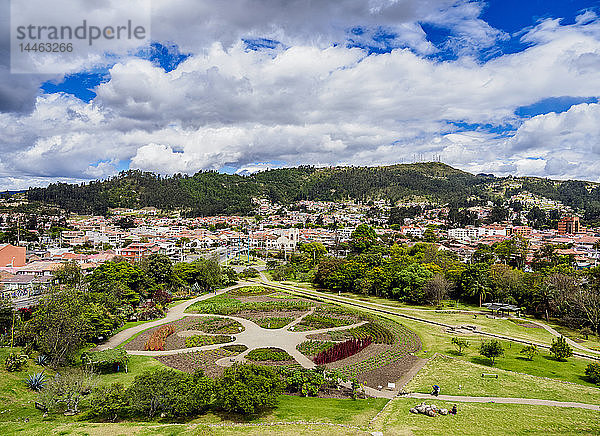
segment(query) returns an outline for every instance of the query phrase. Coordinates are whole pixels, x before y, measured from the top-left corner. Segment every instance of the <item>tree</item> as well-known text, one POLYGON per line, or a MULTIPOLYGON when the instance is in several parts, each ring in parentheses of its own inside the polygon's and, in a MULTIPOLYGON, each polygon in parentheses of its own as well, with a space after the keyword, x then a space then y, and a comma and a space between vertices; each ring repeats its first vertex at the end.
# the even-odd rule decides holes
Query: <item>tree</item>
POLYGON ((65 410, 75 413, 79 413, 79 404, 82 398, 93 389, 96 381, 96 376, 89 371, 80 368, 72 370, 64 371, 58 373, 46 383, 45 387, 41 390, 39 395, 40 403, 44 404, 47 409, 60 411, 65 410))
POLYGON ((596 362, 593 362, 588 364, 586 368, 585 373, 589 378, 592 382, 600 385, 600 363, 596 362))
POLYGON ((469 343, 466 339, 457 337, 453 337, 451 341, 451 342, 457 349, 459 355, 462 355, 464 349, 468 348, 469 347, 469 343))
POLYGON ((175 280, 173 269, 173 264, 170 258, 163 254, 154 253, 142 261, 142 267, 148 279, 152 285, 170 285, 174 284, 175 280))
POLYGON ((162 369, 155 371, 147 371, 135 378, 129 390, 132 411, 151 418, 161 413, 170 416, 188 416, 203 410, 210 402, 213 392, 213 380, 203 375, 202 371, 198 371, 193 374, 188 374, 169 369, 162 369))
POLYGON ((90 402, 90 415, 96 418, 105 419, 114 422, 119 418, 123 418, 127 416, 129 412, 129 396, 123 384, 119 383, 114 383, 108 386, 102 386, 94 389, 90 402))
POLYGON ((441 274, 437 272, 432 278, 428 280, 424 287, 426 299, 432 304, 437 305, 443 300, 447 298, 449 294, 453 287, 453 284, 449 281, 441 274))
POLYGON ((77 262, 71 261, 63 264, 56 269, 53 274, 54 278, 56 282, 62 285, 66 285, 72 287, 79 287, 83 280, 83 273, 77 262))
POLYGON ((525 346, 521 349, 520 354, 524 354, 527 358, 531 362, 535 356, 535 355, 539 354, 539 351, 536 345, 532 344, 525 346))
POLYGON ((0 294, 0 335, 5 334, 9 332, 11 328, 13 320, 12 321, 13 315, 13 308, 12 304, 10 300, 6 298, 3 298, 0 294))
POLYGON ((317 264, 326 253, 327 251, 324 245, 318 242, 310 242, 312 243, 307 243, 299 245, 299 251, 306 253, 310 260, 311 265, 314 266, 317 264))
POLYGON ((504 350, 500 342, 496 339, 492 339, 490 340, 482 342, 480 348, 480 354, 485 357, 490 358, 493 367, 496 358, 504 355, 504 350))
POLYGON ((563 361, 572 356, 573 352, 572 348, 568 345, 564 336, 561 336, 554 340, 553 339, 552 345, 550 349, 551 354, 553 354, 556 360, 563 361))
POLYGON ((223 376, 217 381, 215 391, 217 404, 226 411, 247 414, 255 414, 267 408, 275 407, 278 395, 283 391, 284 384, 280 379, 277 373, 273 368, 254 365, 243 365, 235 364, 232 367, 225 369, 223 376))
POLYGON ((91 328, 87 315, 87 307, 83 294, 75 289, 69 288, 60 289, 54 288, 42 298, 28 325, 28 329, 34 334, 36 342, 41 351, 49 356, 53 365, 60 365, 69 360, 80 347, 89 333, 91 328))
POLYGON ((360 224, 352 233, 350 242, 355 252, 361 253, 369 249, 375 242, 377 237, 375 232, 372 227, 366 224, 360 224))

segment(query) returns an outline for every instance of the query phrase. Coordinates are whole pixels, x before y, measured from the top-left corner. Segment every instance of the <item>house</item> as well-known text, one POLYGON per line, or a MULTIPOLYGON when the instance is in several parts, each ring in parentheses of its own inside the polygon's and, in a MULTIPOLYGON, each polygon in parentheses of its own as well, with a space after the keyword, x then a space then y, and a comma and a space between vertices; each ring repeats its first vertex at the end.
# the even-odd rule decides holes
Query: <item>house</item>
POLYGON ((2 287, 1 293, 3 298, 10 299, 14 307, 18 309, 26 307, 30 307, 36 305, 44 293, 48 291, 52 285, 53 276, 42 276, 29 274, 15 275, 3 273, 0 279, 0 283, 2 287))
POLYGON ((127 259, 132 260, 138 260, 147 257, 160 251, 160 247, 156 244, 152 243, 144 243, 134 242, 126 247, 119 250, 118 254, 127 259))
POLYGON ((26 248, 22 247, 14 246, 10 244, 0 244, 0 267, 20 267, 26 265, 26 248))

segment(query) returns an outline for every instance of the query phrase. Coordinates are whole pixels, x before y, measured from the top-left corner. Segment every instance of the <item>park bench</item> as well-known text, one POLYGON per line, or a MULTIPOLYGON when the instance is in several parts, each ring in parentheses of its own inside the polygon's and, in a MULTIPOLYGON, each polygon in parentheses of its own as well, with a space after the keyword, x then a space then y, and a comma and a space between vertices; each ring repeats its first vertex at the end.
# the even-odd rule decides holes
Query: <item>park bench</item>
POLYGON ((486 377, 495 378, 497 379, 498 378, 498 374, 484 373, 482 373, 482 378, 486 377))

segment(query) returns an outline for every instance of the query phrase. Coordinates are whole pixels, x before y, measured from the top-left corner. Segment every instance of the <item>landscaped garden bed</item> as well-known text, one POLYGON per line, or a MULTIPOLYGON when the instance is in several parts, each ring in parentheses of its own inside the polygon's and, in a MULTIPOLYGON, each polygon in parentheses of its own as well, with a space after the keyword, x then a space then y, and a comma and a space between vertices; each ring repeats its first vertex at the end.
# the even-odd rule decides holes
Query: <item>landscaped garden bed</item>
POLYGON ((225 368, 216 364, 217 360, 227 357, 234 357, 243 351, 231 351, 222 347, 222 348, 211 350, 182 353, 174 355, 159 356, 155 358, 162 363, 170 367, 186 372, 193 372, 198 369, 203 370, 206 375, 210 377, 218 377, 222 375, 225 368))
POLYGON ((223 335, 193 335, 185 338, 185 344, 187 348, 200 347, 209 345, 226 343, 231 342, 235 339, 231 336, 223 335))
POLYGON ((278 364, 294 362, 296 361, 284 350, 278 348, 272 347, 267 348, 259 348, 251 350, 245 357, 246 359, 254 362, 266 364, 267 363, 273 364, 274 363, 278 364))

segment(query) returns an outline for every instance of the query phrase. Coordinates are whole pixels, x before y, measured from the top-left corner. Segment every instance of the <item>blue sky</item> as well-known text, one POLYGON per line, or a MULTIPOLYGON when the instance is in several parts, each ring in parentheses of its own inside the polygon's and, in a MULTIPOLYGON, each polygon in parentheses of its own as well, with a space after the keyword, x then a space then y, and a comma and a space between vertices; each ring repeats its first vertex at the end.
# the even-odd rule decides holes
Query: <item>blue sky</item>
POLYGON ((107 54, 101 62, 84 61, 61 76, 14 75, 0 68, 0 135, 6 155, 0 149, 0 188, 9 189, 46 184, 54 180, 79 181, 108 177, 123 169, 138 168, 166 174, 210 169, 243 173, 287 165, 377 165, 411 161, 413 156, 441 156, 442 161, 472 172, 599 180, 593 162, 600 158, 599 104, 600 92, 600 8, 597 1, 569 0, 558 1, 380 0, 299 1, 285 9, 257 0, 250 9, 244 0, 232 0, 228 6, 214 2, 183 0, 179 9, 162 0, 156 0, 152 28, 152 44, 128 52, 107 54))

